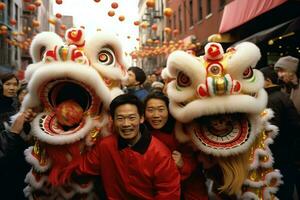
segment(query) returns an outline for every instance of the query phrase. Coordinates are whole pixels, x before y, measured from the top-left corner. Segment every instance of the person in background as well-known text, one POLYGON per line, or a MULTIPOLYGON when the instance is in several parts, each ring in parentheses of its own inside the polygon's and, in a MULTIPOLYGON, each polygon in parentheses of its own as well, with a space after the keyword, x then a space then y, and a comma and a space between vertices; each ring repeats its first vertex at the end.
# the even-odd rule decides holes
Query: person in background
POLYGON ((299 64, 299 59, 291 56, 284 56, 286 57, 282 57, 275 63, 274 68, 279 78, 284 84, 287 93, 289 93, 292 100, 299 113, 300 113, 300 95, 299 78, 297 75, 298 68, 299 64))
POLYGON ((151 83, 158 81, 157 75, 154 73, 153 72, 150 76, 151 83))
POLYGON ((151 76, 152 75, 148 74, 146 79, 143 85, 143 89, 144 88, 149 92, 151 89, 151 84, 152 84, 151 80, 151 76))
POLYGON ((151 91, 150 89, 151 93, 156 92, 162 92, 164 88, 164 83, 163 83, 159 81, 154 81, 156 82, 153 82, 151 86, 151 91))
POLYGON ((167 146, 172 153, 172 157, 180 173, 181 177, 181 184, 182 200, 207 200, 208 198, 207 189, 205 183, 205 179, 200 167, 197 164, 197 159, 194 153, 192 148, 186 144, 180 144, 177 140, 175 136, 174 130, 175 124, 175 120, 170 114, 168 109, 169 101, 167 97, 161 92, 155 92, 148 95, 145 100, 145 123, 148 128, 153 136, 157 138, 167 146))
POLYGON ((277 194, 278 199, 293 199, 293 194, 297 178, 296 175, 297 169, 296 171, 295 158, 293 155, 299 154, 300 150, 299 146, 300 140, 300 117, 293 103, 286 93, 282 92, 280 87, 277 83, 278 78, 276 73, 273 68, 269 67, 265 67, 260 69, 263 74, 265 79, 265 83, 264 87, 268 94, 268 108, 271 108, 274 112, 274 117, 270 120, 271 124, 276 125, 279 129, 279 133, 270 147, 273 154, 275 161, 274 168, 278 168, 283 176, 283 185, 281 185, 277 194))
POLYGON ((32 109, 27 109, 27 110, 16 117, 16 118, 9 129, 9 130, 4 129, 0 134, 0 157, 1 161, 0 162, 2 166, 6 161, 5 158, 10 156, 10 154, 13 154, 20 149, 23 151, 24 142, 20 136, 21 133, 23 129, 25 122, 30 122, 36 115, 37 114, 32 111, 32 109))
POLYGON ((136 95, 142 102, 147 95, 148 95, 148 91, 142 87, 142 86, 146 79, 146 75, 142 68, 136 67, 130 67, 128 70, 128 79, 126 85, 125 93, 136 95))
POLYGON ((21 105, 25 96, 28 92, 27 88, 27 84, 22 84, 18 90, 17 92, 17 96, 19 108, 20 108, 21 105))
MULTIPOLYGON (((16 97, 18 88, 19 86, 19 81, 16 76, 12 73, 2 74, 0 81, 1 79, 0 86, 0 123, 2 123, 6 126, 2 126, 8 128, 9 121, 11 116, 17 113, 18 109, 18 105, 16 97)), ((2 128, 1 131, 3 130, 2 128)))
POLYGON ((124 94, 114 98, 110 105, 110 113, 113 120, 114 130, 113 134, 102 139, 96 143, 92 150, 87 153, 77 160, 73 160, 70 165, 65 169, 63 174, 56 180, 51 183, 55 185, 65 182, 70 176, 71 172, 75 170, 77 174, 81 174, 100 175, 108 200, 179 200, 180 196, 180 176, 175 164, 167 147, 149 133, 145 126, 141 125, 144 121, 143 104, 136 96, 129 94, 124 94))
POLYGON ((28 146, 26 142, 22 138, 20 133, 24 131, 24 126, 28 120, 28 115, 33 115, 31 111, 25 111, 31 114, 22 114, 16 118, 15 122, 11 125, 11 117, 18 112, 18 101, 16 97, 19 86, 19 81, 16 76, 12 73, 8 73, 1 76, 1 81, 0 106, 0 111, 1 151, 2 156, 1 160, 0 169, 0 193, 2 197, 8 197, 11 199, 16 199, 20 200, 25 199, 23 192, 23 190, 26 186, 24 182, 25 177, 31 166, 25 161, 24 155, 24 151, 28 146))

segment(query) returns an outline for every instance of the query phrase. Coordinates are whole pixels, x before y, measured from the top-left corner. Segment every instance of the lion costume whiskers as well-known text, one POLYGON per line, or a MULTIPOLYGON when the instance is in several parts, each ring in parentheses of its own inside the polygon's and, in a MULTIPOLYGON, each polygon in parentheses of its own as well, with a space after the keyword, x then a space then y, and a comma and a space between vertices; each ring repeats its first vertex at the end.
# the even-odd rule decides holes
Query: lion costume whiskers
POLYGON ((272 169, 273 159, 269 147, 277 133, 277 128, 269 124, 268 120, 272 117, 272 111, 267 109, 267 94, 263 88, 264 82, 263 75, 254 68, 260 58, 260 50, 253 44, 245 41, 234 48, 229 48, 225 54, 221 45, 217 43, 210 43, 205 46, 205 55, 197 57, 181 51, 175 51, 169 56, 166 67, 162 73, 163 78, 175 79, 168 84, 167 92, 170 100, 170 111, 177 121, 175 134, 178 140, 182 142, 191 141, 194 146, 204 154, 213 158, 221 169, 223 177, 219 191, 231 195, 235 195, 240 199, 276 199, 275 194, 282 182, 280 171, 272 169))
POLYGON ((34 63, 29 65, 25 73, 25 77, 28 82, 28 93, 25 98, 20 113, 28 108, 32 108, 39 112, 31 124, 31 133, 35 139, 35 144, 25 151, 26 160, 32 165, 32 169, 27 175, 25 181, 29 184, 24 190, 26 196, 31 199, 98 199, 93 190, 94 185, 91 180, 82 181, 72 180, 67 184, 57 187, 50 186, 48 179, 54 180, 63 168, 74 158, 80 156, 82 152, 86 151, 95 143, 97 139, 110 133, 110 125, 108 115, 108 107, 112 99, 117 95, 122 93, 120 87, 121 81, 126 79, 127 65, 124 61, 122 49, 118 40, 114 35, 102 32, 98 32, 86 40, 84 36, 84 30, 80 28, 72 28, 66 32, 65 42, 54 33, 46 32, 38 34, 34 39, 31 45, 30 52, 34 63))

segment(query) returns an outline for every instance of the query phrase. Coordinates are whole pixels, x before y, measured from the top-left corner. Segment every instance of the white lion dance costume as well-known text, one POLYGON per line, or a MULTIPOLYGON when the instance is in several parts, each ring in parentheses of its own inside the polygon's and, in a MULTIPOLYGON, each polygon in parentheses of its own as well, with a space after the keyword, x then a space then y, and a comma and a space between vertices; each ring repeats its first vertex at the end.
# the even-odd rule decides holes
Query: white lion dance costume
POLYGON ((222 187, 218 188, 220 192, 235 196, 239 199, 264 200, 277 199, 275 194, 282 181, 280 171, 272 169, 273 159, 269 147, 277 133, 277 128, 269 124, 268 120, 272 117, 272 111, 266 109, 267 99, 267 94, 263 88, 264 82, 263 76, 258 70, 253 69, 260 58, 260 51, 254 44, 246 42, 229 49, 224 53, 221 45, 217 43, 210 43, 205 46, 205 56, 196 57, 180 51, 173 52, 168 58, 167 65, 162 74, 164 78, 175 79, 168 84, 167 92, 170 99, 170 111, 177 121, 176 128, 176 136, 179 141, 184 142, 191 141, 202 154, 208 155, 214 159, 223 173, 222 187))
POLYGON ((24 190, 25 195, 30 199, 97 199, 93 189, 93 182, 88 180, 82 183, 74 180, 65 185, 58 187, 53 187, 48 183, 49 179, 56 178, 61 169, 66 166, 72 159, 88 149, 97 139, 109 133, 108 107, 112 98, 121 93, 120 84, 126 77, 127 66, 124 61, 122 50, 117 38, 112 35, 99 32, 89 39, 85 41, 83 29, 69 29, 66 34, 66 44, 56 34, 49 32, 38 34, 33 41, 30 50, 34 63, 29 66, 25 73, 29 92, 22 105, 21 112, 28 108, 35 108, 39 112, 36 118, 31 123, 31 133, 35 139, 35 144, 25 151, 26 160, 32 165, 32 169, 27 175, 25 181, 29 184, 24 190))

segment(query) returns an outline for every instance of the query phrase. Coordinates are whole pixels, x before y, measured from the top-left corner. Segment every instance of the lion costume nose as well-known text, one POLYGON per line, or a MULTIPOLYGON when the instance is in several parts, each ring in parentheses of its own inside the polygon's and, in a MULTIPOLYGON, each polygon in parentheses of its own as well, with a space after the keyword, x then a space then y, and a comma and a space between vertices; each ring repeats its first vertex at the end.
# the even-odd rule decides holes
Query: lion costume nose
POLYGON ((197 88, 197 94, 201 97, 216 96, 227 95, 236 94, 240 93, 241 89, 241 84, 239 81, 235 80, 233 80, 229 74, 224 75, 226 76, 216 77, 207 77, 206 82, 206 84, 199 84, 197 88))

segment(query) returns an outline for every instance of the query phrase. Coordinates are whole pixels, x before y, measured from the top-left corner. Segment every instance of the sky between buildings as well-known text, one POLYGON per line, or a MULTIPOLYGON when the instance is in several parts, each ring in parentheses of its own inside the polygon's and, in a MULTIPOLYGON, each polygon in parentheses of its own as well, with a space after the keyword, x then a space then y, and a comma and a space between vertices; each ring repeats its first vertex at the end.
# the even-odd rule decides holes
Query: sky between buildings
MULTIPOLYGON (((54 0, 54 16, 56 13, 60 13, 63 15, 69 15, 73 16, 74 25, 77 27, 81 26, 85 26, 86 34, 87 37, 91 35, 98 29, 111 32, 119 37, 122 43, 124 51, 129 54, 138 44, 136 39, 138 36, 138 27, 133 24, 134 21, 138 20, 138 0, 102 0, 97 3, 93 0, 63 0, 63 4, 57 5, 54 0), (111 9, 111 3, 114 2, 118 3, 118 9, 111 9), (111 17, 107 15, 110 10, 114 10, 115 12, 115 16, 111 17), (122 22, 118 19, 121 14, 126 18, 122 22)), ((128 63, 129 61, 129 57, 127 57, 128 63)))

